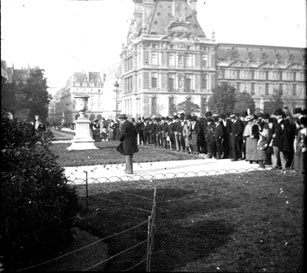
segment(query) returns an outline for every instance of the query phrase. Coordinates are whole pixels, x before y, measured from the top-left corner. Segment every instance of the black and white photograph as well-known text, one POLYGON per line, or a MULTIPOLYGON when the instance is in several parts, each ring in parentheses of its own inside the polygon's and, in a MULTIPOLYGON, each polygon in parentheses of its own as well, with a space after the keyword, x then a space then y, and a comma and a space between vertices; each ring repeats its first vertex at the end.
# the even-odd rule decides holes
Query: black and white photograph
POLYGON ((58 271, 151 272, 305 272, 304 249, 304 189, 306 181, 307 129, 306 93, 307 2, 303 0, 14 0, 1 0, 1 111, 0 272, 58 271))

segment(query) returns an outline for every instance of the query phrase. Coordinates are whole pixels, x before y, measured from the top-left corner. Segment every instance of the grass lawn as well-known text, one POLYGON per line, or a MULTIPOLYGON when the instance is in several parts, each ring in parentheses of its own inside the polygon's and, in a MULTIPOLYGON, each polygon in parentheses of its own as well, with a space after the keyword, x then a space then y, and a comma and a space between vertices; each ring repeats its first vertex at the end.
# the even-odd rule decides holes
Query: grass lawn
MULTIPOLYGON (((69 151, 66 149, 72 144, 66 143, 60 143, 53 144, 49 147, 53 153, 59 156, 57 161, 62 167, 75 166, 87 165, 110 164, 116 164, 125 162, 125 157, 118 152, 115 148, 119 145, 119 141, 108 141, 106 142, 95 142, 95 145, 100 149, 96 150, 91 150, 69 151)), ((139 146, 139 152, 134 154, 133 159, 134 162, 148 162, 161 161, 180 160, 199 159, 198 156, 188 154, 180 153, 173 151, 156 148, 145 146, 139 146)))
MULTIPOLYGON (((91 185, 91 194, 88 201, 88 209, 85 208, 84 186, 76 186, 83 208, 76 223, 77 228, 99 238, 103 238, 125 230, 147 220, 152 206, 153 186, 157 188, 156 229, 151 267, 151 271, 214 272, 303 272, 303 243, 304 185, 298 175, 290 172, 285 174, 274 171, 254 171, 249 173, 189 178, 168 179, 151 181, 104 183, 91 185)), ((101 247, 88 248, 81 258, 76 254, 76 262, 70 261, 65 264, 79 264, 74 270, 81 271, 105 258, 106 247, 108 258, 146 239, 147 226, 142 225, 136 230, 122 234, 104 241, 101 247)), ((112 163, 122 163, 124 158, 115 151, 116 142, 100 142, 98 151, 67 151, 68 144, 54 144, 51 148, 59 157, 59 163, 64 166, 112 163)), ((122 271, 135 265, 146 257, 146 243, 123 254, 91 270, 122 271)), ((188 159, 189 155, 141 146, 134 159, 141 161, 172 160, 188 159)), ((131 269, 133 271, 145 271, 145 262, 131 269)), ((61 268, 58 266, 47 270, 65 270, 63 263, 61 268)))
MULTIPOLYGON (((76 226, 100 239, 128 229, 148 219, 152 205, 153 187, 157 188, 156 229, 151 267, 151 271, 214 272, 303 272, 303 184, 295 173, 283 174, 271 171, 259 171, 248 173, 206 177, 184 178, 180 179, 134 182, 103 183, 94 185, 95 194, 91 195, 88 202, 88 210, 84 206, 76 226)), ((108 250, 108 258, 146 239, 147 226, 143 225, 137 229, 104 241, 101 247, 108 250)), ((133 266, 146 257, 146 243, 92 270, 122 271, 133 266)), ((104 259, 105 251, 97 252, 97 246, 87 249, 87 258, 95 254, 95 261, 88 258, 82 263, 77 258, 80 271, 104 259)), ((84 187, 78 186, 81 204, 85 205, 84 187)), ((136 271, 145 271, 145 262, 132 269, 136 271)))
MULTIPOLYGON (((97 185, 96 195, 90 197, 88 210, 77 225, 101 238, 133 226, 147 219, 148 213, 136 208, 151 210, 151 201, 137 196, 152 198, 153 186, 157 187, 156 231, 151 271, 195 271, 210 272, 214 271, 239 272, 303 272, 303 184, 295 173, 285 174, 267 171, 240 174, 233 174, 211 177, 186 178, 182 179, 140 182, 127 182, 103 184, 97 185)), ((146 226, 136 232, 107 241, 110 256, 115 254, 146 238, 146 226)), ((134 251, 107 264, 106 271, 120 271, 130 267, 143 259, 146 252, 144 248, 139 248, 134 251)), ((145 270, 144 263, 134 270, 145 270)))

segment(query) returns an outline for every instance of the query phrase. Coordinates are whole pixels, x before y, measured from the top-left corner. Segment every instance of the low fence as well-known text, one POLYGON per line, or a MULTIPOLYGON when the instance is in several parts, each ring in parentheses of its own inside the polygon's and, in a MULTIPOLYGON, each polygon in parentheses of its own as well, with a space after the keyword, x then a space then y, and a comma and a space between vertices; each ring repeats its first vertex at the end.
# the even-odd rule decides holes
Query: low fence
MULTIPOLYGON (((123 204, 115 200, 106 200, 112 202, 116 202, 116 204, 130 207, 144 212, 149 214, 146 219, 131 227, 116 232, 87 245, 44 262, 22 269, 16 271, 19 272, 26 271, 34 269, 37 270, 43 266, 49 265, 55 262, 82 251, 85 251, 94 246, 107 240, 114 238, 118 241, 120 240, 120 236, 132 232, 137 232, 147 224, 147 235, 140 239, 133 245, 121 250, 114 254, 88 266, 84 268, 78 268, 77 271, 84 271, 103 270, 100 268, 109 262, 141 246, 144 246, 144 255, 142 259, 133 261, 132 265, 120 271, 143 271, 150 272, 151 270, 152 255, 154 247, 154 239, 156 232, 156 188, 153 184, 152 189, 152 199, 145 196, 129 193, 122 193, 133 197, 145 199, 149 201, 151 206, 150 210, 144 208, 131 206, 128 204, 123 204)), ((85 206, 89 207, 89 197, 97 194, 103 192, 103 190, 100 186, 105 183, 114 182, 114 179, 102 177, 100 178, 89 178, 87 172, 85 172, 85 177, 76 179, 73 181, 69 181, 70 185, 78 185, 78 192, 79 196, 85 198, 85 206)), ((173 173, 139 176, 131 176, 129 181, 139 182, 146 181, 151 182, 163 179, 172 179, 191 178, 192 176, 191 171, 182 177, 180 173, 173 173)), ((193 177, 200 177, 216 175, 235 174, 254 171, 261 171, 258 169, 251 168, 247 169, 228 170, 193 172, 193 177)), ((285 174, 281 177, 285 182, 294 173, 288 172, 289 175, 285 174)), ((281 187, 279 190, 279 195, 284 197, 287 203, 287 196, 283 196, 283 191, 281 187)), ((126 180, 115 177, 122 182, 128 182, 126 180)), ((223 194, 230 194, 228 191, 223 194)), ((266 172, 271 170, 262 170, 266 172)))
POLYGON ((174 172, 152 174, 127 176, 98 177, 90 177, 88 172, 84 170, 84 178, 79 177, 72 180, 68 178, 68 184, 74 186, 78 186, 79 190, 80 188, 84 189, 77 192, 81 196, 86 196, 86 208, 88 205, 88 196, 92 194, 99 194, 99 187, 96 187, 97 185, 106 183, 123 182, 135 182, 150 181, 166 179, 177 179, 195 177, 215 176, 219 175, 236 174, 247 172, 258 171, 265 171, 265 169, 253 168, 243 168, 241 169, 215 170, 192 172, 182 172, 172 173, 174 172))
MULTIPOLYGON (((78 268, 74 270, 81 271, 91 271, 100 270, 110 261, 121 256, 128 252, 132 251, 137 248, 143 245, 146 250, 144 253, 144 257, 142 260, 136 261, 131 266, 121 271, 130 271, 136 268, 141 268, 136 271, 143 271, 150 272, 151 264, 151 259, 153 248, 154 242, 154 238, 156 227, 156 189, 157 188, 153 187, 153 197, 154 198, 150 199, 144 196, 137 196, 146 199, 152 202, 150 211, 143 208, 135 208, 144 211, 149 212, 147 219, 127 229, 116 232, 115 233, 100 239, 94 242, 67 253, 40 263, 24 268, 17 270, 17 272, 23 272, 31 270, 40 270, 44 271, 45 268, 52 267, 52 263, 58 262, 63 259, 72 256, 74 256, 83 251, 88 251, 88 249, 96 246, 97 244, 106 242, 106 240, 114 239, 120 240, 120 236, 126 234, 130 232, 135 232, 143 226, 147 226, 147 236, 133 245, 128 247, 109 257, 101 259, 100 261, 93 264, 85 268, 78 268)), ((101 253, 102 257, 106 253, 101 253)), ((137 195, 132 195, 135 197, 137 195)))

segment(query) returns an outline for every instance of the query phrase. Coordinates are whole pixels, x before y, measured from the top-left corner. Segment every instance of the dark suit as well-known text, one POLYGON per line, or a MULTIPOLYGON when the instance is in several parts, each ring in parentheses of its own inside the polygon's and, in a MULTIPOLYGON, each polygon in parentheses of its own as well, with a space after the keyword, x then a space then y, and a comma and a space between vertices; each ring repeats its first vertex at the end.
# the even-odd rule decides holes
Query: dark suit
POLYGON ((122 124, 120 128, 119 142, 121 140, 121 144, 117 147, 117 149, 121 154, 125 155, 126 161, 126 167, 125 172, 129 174, 133 174, 132 158, 134 153, 138 152, 137 137, 137 132, 135 127, 134 124, 127 120, 125 120, 122 124))
POLYGON ((224 136, 225 128, 223 124, 223 122, 219 122, 217 126, 215 127, 214 132, 215 139, 216 145, 217 159, 221 158, 222 154, 222 144, 224 136))
POLYGON ((234 122, 232 122, 231 127, 231 134, 230 136, 231 140, 232 154, 232 158, 233 160, 237 160, 240 158, 242 158, 242 147, 243 135, 242 137, 243 131, 243 125, 241 120, 239 119, 234 122))

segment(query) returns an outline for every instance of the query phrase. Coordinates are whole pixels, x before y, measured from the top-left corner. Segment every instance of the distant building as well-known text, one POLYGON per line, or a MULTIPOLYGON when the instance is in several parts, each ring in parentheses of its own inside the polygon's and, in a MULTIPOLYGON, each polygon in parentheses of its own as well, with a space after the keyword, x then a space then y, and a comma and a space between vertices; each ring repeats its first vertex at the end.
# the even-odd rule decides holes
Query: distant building
POLYGON ((249 93, 255 101, 256 107, 262 111, 266 111, 266 104, 270 99, 274 92, 280 92, 285 104, 291 112, 297 107, 305 108, 306 96, 305 59, 305 50, 300 48, 281 47, 273 46, 245 45, 239 44, 217 44, 216 54, 217 84, 225 82, 229 83, 234 86, 237 91, 249 93))
POLYGON ((147 116, 172 115, 181 111, 183 103, 190 102, 197 106, 193 110, 196 115, 203 115, 208 110, 207 103, 214 87, 223 82, 231 83, 239 92, 245 91, 251 94, 258 109, 264 112, 266 103, 270 100, 270 96, 278 89, 281 93, 285 104, 292 110, 296 107, 305 107, 306 93, 305 80, 305 50, 301 48, 232 44, 215 44, 214 33, 210 39, 204 33, 197 20, 196 4, 198 0, 134 0, 134 15, 127 37, 127 44, 122 48, 121 57, 122 67, 121 110, 130 117, 147 116))
POLYGON ((60 90, 55 94, 53 99, 49 106, 50 122, 62 123, 67 125, 71 124, 79 117, 79 113, 75 110, 75 101, 74 96, 82 94, 86 94, 90 96, 88 102, 88 109, 86 112, 86 114, 90 120, 101 119, 103 110, 103 90, 105 78, 105 75, 98 72, 75 72, 70 78, 67 82, 66 86, 60 90))
POLYGON ((216 82, 215 49, 214 37, 209 39, 203 31, 196 18, 196 0, 187 1, 181 0, 172 1, 134 0, 134 18, 131 24, 127 39, 127 45, 122 48, 121 58, 122 62, 122 83, 121 106, 122 111, 131 117, 148 116, 171 116, 183 110, 178 106, 187 103, 192 103, 196 106, 193 112, 198 115, 204 114, 207 110, 207 101, 216 82))
POLYGON ((115 64, 108 68, 105 72, 106 78, 105 76, 104 89, 103 101, 104 103, 103 112, 102 114, 105 119, 111 119, 115 120, 116 118, 116 112, 117 110, 117 114, 121 112, 121 106, 120 97, 121 89, 120 91, 121 85, 121 81, 120 77, 121 73, 121 68, 120 63, 115 63, 115 64))
POLYGON ((4 81, 6 83, 11 82, 10 77, 9 79, 9 74, 6 61, 2 60, 1 61, 1 77, 4 81))
POLYGON ((170 116, 187 110, 187 105, 193 105, 190 111, 197 115, 204 116, 208 110, 208 101, 214 88, 219 84, 226 82, 234 86, 238 92, 247 92, 252 96, 259 111, 265 111, 267 103, 275 92, 280 92, 285 105, 292 112, 294 108, 299 107, 305 108, 306 98, 306 57, 304 48, 219 43, 215 42, 214 32, 210 38, 204 33, 197 20, 196 0, 132 0, 134 4, 133 18, 127 36, 127 41, 122 47, 120 58, 121 63, 110 70, 102 81, 104 85, 104 91, 102 96, 102 87, 97 87, 91 78, 89 73, 75 73, 68 85, 59 92, 56 105, 60 105, 54 112, 57 118, 69 122, 73 122, 78 114, 74 111, 73 100, 73 94, 80 92, 91 96, 88 109, 89 118, 98 118, 102 115, 106 118, 115 118, 117 112, 126 113, 129 117, 170 116), (119 87, 113 86, 117 80, 119 87), (120 66, 120 73, 116 71, 120 66))

